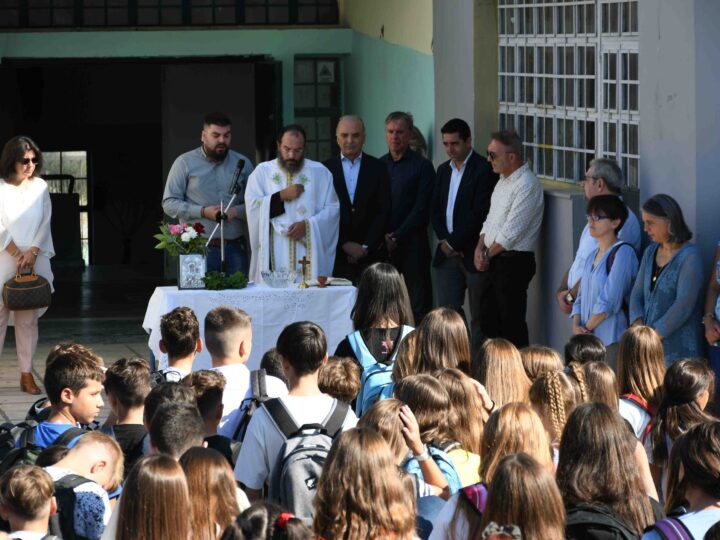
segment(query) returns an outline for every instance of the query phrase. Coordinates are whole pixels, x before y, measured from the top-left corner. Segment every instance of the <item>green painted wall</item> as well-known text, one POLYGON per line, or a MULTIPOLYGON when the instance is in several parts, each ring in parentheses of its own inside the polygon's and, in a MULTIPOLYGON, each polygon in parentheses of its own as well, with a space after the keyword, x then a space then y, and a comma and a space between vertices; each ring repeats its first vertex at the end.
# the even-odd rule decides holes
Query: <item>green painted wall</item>
POLYGON ((171 30, 108 31, 88 32, 24 32, 0 34, 0 62, 6 58, 40 58, 44 59, 63 58, 120 58, 217 56, 269 55, 282 63, 284 120, 289 123, 294 119, 293 102, 293 61, 295 55, 329 54, 334 55, 351 54, 353 45, 353 30, 340 28, 306 29, 286 29, 171 30))
POLYGON ((434 135, 434 82, 433 57, 403 46, 388 43, 382 40, 370 37, 358 32, 354 32, 352 42, 352 54, 347 57, 345 65, 345 113, 359 115, 365 120, 367 136, 366 149, 369 154, 379 156, 387 152, 384 133, 384 120, 388 113, 395 110, 412 112, 416 124, 427 140, 429 149, 432 149, 432 139, 434 135))

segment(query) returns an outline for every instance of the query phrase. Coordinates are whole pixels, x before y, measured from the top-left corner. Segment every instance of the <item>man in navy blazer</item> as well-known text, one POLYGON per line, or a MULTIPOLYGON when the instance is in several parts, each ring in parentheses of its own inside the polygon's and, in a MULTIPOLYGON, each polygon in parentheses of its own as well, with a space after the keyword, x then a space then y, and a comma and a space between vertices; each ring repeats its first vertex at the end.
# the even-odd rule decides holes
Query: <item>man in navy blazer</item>
POLYGON ((346 278, 356 283, 364 269, 371 264, 386 258, 385 235, 389 226, 391 200, 389 175, 385 166, 380 160, 362 152, 365 139, 364 123, 360 117, 352 115, 340 117, 336 131, 337 142, 340 149, 340 155, 323 162, 332 173, 335 190, 340 203, 340 228, 333 276, 346 278))
POLYGON ((499 177, 493 171, 486 159, 473 150, 470 128, 464 120, 455 118, 450 120, 441 128, 442 140, 449 159, 438 167, 431 216, 433 228, 437 237, 437 245, 433 261, 435 270, 439 305, 455 309, 466 319, 463 308, 466 288, 470 297, 471 315, 470 330, 473 354, 478 350, 484 337, 480 328, 480 314, 477 308, 480 304, 475 297, 480 293, 481 282, 479 273, 474 265, 474 253, 479 234, 489 210, 492 193, 499 177))

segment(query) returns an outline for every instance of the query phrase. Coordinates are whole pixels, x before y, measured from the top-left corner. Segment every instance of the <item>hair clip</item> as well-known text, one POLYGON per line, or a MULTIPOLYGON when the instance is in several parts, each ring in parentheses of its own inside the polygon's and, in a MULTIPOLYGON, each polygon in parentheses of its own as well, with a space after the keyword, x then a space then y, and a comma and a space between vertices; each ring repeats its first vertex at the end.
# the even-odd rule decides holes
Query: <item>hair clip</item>
POLYGON ((285 529, 287 525, 289 519, 291 519, 295 518, 294 514, 293 514, 289 512, 281 512, 277 518, 276 523, 277 527, 282 528, 280 529, 285 529))
POLYGON ((482 539, 485 540, 489 539, 498 540, 522 540, 522 534, 520 528, 516 525, 508 524, 510 525, 499 525, 496 523, 491 521, 482 532, 482 539))

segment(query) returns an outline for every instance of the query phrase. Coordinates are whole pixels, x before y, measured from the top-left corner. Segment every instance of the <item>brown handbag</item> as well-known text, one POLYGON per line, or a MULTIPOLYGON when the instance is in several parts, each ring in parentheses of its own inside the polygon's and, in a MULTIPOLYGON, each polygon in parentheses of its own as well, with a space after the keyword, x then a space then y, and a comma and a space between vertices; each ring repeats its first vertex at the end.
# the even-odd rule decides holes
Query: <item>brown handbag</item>
POLYGON ((8 310, 17 311, 38 309, 49 307, 51 300, 51 288, 49 283, 43 276, 38 276, 32 267, 30 274, 22 274, 18 271, 15 277, 9 280, 4 284, 2 296, 4 305, 8 310))

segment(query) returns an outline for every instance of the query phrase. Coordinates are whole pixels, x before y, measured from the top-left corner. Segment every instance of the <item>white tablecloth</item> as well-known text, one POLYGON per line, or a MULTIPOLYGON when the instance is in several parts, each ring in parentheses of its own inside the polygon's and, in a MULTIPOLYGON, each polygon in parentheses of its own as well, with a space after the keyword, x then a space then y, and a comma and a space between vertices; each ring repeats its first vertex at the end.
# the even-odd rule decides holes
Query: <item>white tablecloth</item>
MULTIPOLYGON (((276 345, 277 338, 284 327, 293 322, 307 320, 314 322, 323 328, 327 336, 328 354, 332 354, 339 343, 353 329, 350 313, 356 299, 356 288, 351 286, 332 286, 321 289, 314 287, 306 289, 274 289, 264 285, 249 285, 246 289, 217 291, 199 290, 180 290, 176 287, 157 287, 149 302, 142 326, 149 335, 149 347, 155 356, 158 368, 167 367, 167 356, 159 350, 160 332, 160 317, 178 306, 185 306, 192 308, 198 318, 202 336, 205 316, 212 308, 225 305, 234 306, 244 310, 252 317, 253 339, 252 350, 248 365, 249 369, 258 369, 263 353, 276 345)), ((208 352, 204 351, 197 355, 193 365, 193 370, 206 369, 212 366, 208 352)))

